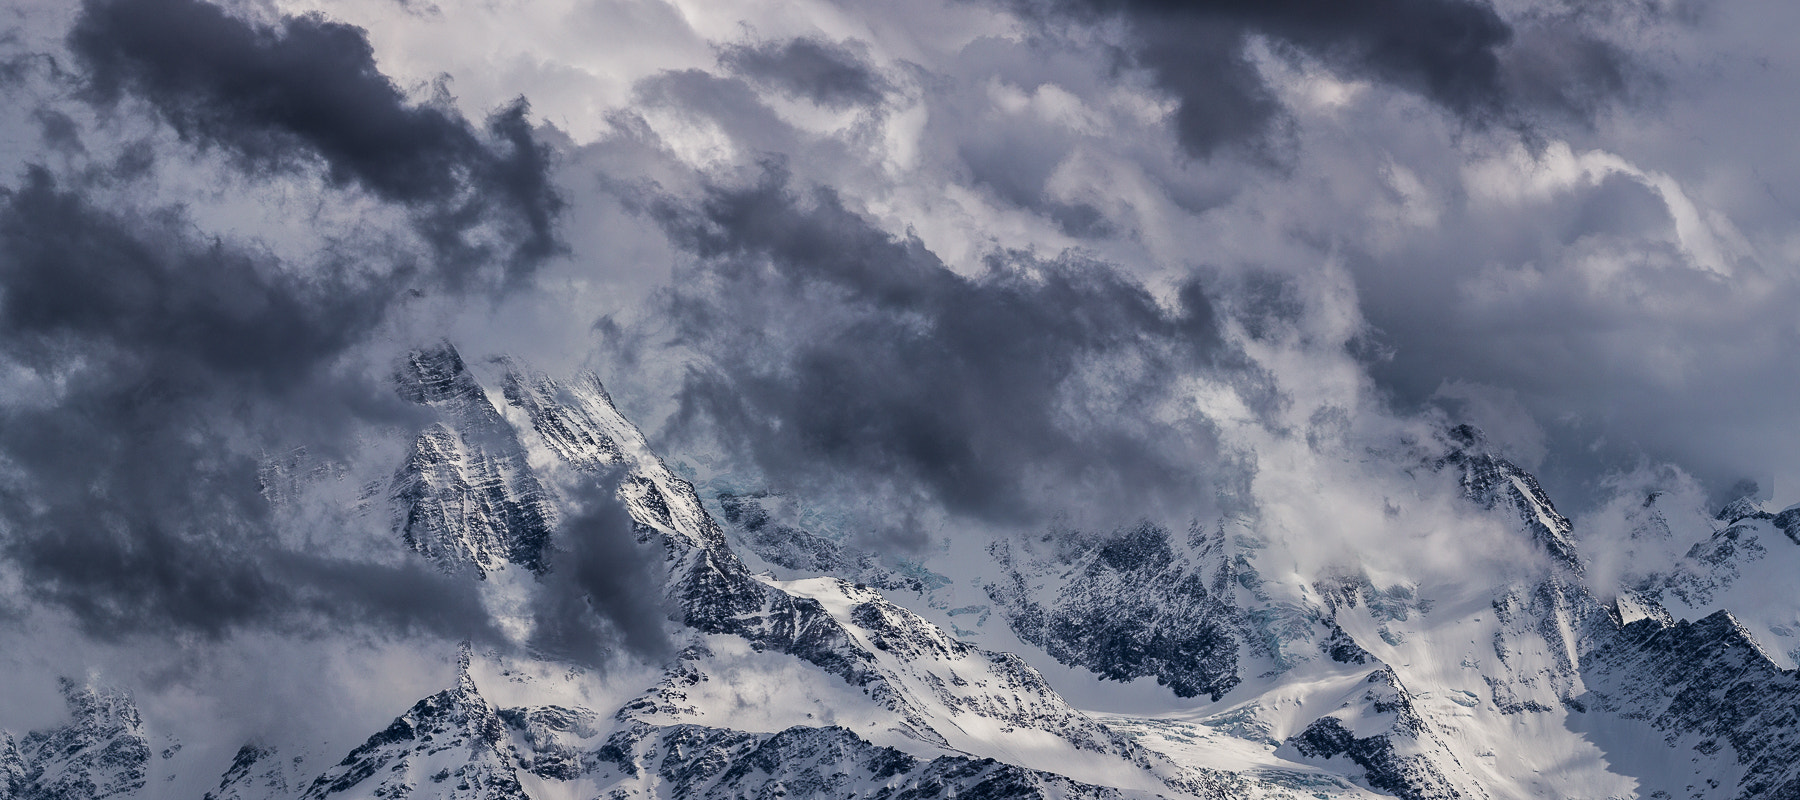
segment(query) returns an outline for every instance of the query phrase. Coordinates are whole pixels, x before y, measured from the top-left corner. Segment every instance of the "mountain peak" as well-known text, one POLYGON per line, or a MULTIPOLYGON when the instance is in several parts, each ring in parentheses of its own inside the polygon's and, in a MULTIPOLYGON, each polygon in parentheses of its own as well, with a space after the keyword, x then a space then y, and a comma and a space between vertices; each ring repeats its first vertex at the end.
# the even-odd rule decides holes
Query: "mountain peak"
POLYGON ((1535 477, 1512 462, 1491 452, 1481 431, 1470 424, 1453 427, 1447 434, 1453 449, 1436 461, 1436 468, 1457 467, 1465 497, 1482 508, 1491 510, 1503 505, 1511 508, 1538 544, 1556 563, 1578 574, 1584 570, 1573 539, 1573 524, 1557 510, 1535 477))
POLYGON ((1745 495, 1729 502, 1722 506, 1714 518, 1729 525, 1735 524, 1745 519, 1772 519, 1775 515, 1764 510, 1761 501, 1753 495, 1745 495))
POLYGON ((447 571, 470 567, 482 578, 511 562, 538 574, 546 570, 544 555, 558 518, 552 493, 530 467, 528 452, 515 429, 504 420, 451 344, 443 341, 438 347, 413 351, 405 357, 395 376, 401 396, 434 410, 438 419, 418 434, 409 457, 392 478, 390 496, 394 504, 395 529, 409 546, 447 571))
POLYGON ((514 766, 519 760, 496 708, 482 695, 460 658, 456 685, 420 701, 314 781, 302 796, 303 800, 345 797, 400 797, 421 793, 452 800, 526 800, 514 766))
POLYGON ((443 340, 432 346, 411 351, 403 358, 394 375, 396 386, 402 397, 412 402, 422 404, 435 404, 453 401, 466 401, 479 388, 468 371, 460 354, 451 342, 443 340))
POLYGON ((0 786, 13 786, 8 798, 79 798, 96 800, 132 795, 145 786, 150 750, 138 710, 129 693, 63 678, 58 681, 72 720, 61 727, 35 731, 15 742, 9 733, 0 747, 0 786))

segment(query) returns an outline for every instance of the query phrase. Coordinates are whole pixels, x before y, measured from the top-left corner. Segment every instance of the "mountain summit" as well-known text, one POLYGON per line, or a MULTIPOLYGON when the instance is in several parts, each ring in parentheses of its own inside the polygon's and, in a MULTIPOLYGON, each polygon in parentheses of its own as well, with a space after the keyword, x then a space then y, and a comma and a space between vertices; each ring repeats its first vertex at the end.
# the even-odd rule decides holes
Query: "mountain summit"
POLYGON ((121 693, 66 682, 67 724, 0 739, 0 799, 153 798, 182 770, 212 770, 206 800, 322 800, 326 798, 1043 798, 1614 797, 1751 798, 1800 796, 1800 678, 1791 668, 1792 604, 1753 603, 1734 615, 1739 588, 1769 567, 1800 563, 1785 517, 1755 508, 1722 516, 1676 571, 1634 576, 1611 597, 1588 588, 1575 530, 1529 473, 1488 451, 1473 428, 1457 428, 1417 472, 1423 485, 1444 476, 1462 491, 1456 502, 1543 557, 1515 574, 1445 587, 1347 569, 1304 575, 1274 556, 1253 518, 1235 516, 1174 530, 1148 522, 1104 534, 1069 530, 992 542, 975 560, 945 552, 903 561, 859 551, 856 542, 807 527, 803 499, 695 486, 663 461, 591 373, 555 380, 507 358, 471 366, 446 343, 410 354, 396 373, 396 390, 427 414, 400 464, 365 468, 385 475, 394 541, 443 572, 492 592, 548 593, 592 536, 642 557, 671 652, 649 655, 643 683, 623 689, 602 670, 530 647, 465 646, 450 687, 393 710, 392 721, 319 763, 301 743, 248 741, 224 764, 151 749, 159 727, 121 693), (568 525, 592 508, 595 492, 609 492, 631 524, 618 530, 568 525), (1113 688, 1161 705, 1124 714, 1113 688))

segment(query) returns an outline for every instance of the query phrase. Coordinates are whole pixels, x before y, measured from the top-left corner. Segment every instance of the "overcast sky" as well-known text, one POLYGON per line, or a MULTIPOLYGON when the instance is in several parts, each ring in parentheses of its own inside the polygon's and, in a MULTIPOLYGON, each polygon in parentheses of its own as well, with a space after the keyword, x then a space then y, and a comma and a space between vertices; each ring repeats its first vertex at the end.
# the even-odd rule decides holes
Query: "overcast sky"
MULTIPOLYGON (((306 10, 360 29, 380 73, 414 103, 446 102, 474 127, 523 98, 548 158, 559 250, 529 288, 580 287, 562 296, 566 324, 519 343, 575 360, 600 347, 685 346, 694 366, 674 395, 687 420, 708 420, 763 469, 836 471, 840 460, 924 484, 933 501, 984 514, 1018 499, 1003 485, 1026 471, 1085 469, 1094 457, 1129 471, 1208 452, 1201 433, 1143 438, 1120 430, 1143 421, 1103 384, 1227 372, 1246 405, 1295 401, 1307 376, 1272 374, 1255 390, 1229 354, 1243 337, 1277 340, 1300 313, 1344 316, 1343 349, 1369 381, 1362 398, 1406 416, 1429 406, 1481 425, 1510 456, 1539 470, 1569 505, 1589 504, 1604 474, 1669 461, 1721 490, 1747 477, 1800 501, 1791 453, 1800 440, 1788 402, 1799 382, 1795 285, 1796 160, 1786 143, 1800 106, 1785 99, 1797 66, 1782 37, 1795 12, 1787 4, 1646 0, 1594 2, 1157 2, 1077 0, 1070 2, 760 3, 554 2, 519 9, 447 2, 293 4, 236 11, 265 25, 306 10), (645 338, 588 333, 598 315, 645 338), (1297 298, 1346 277, 1315 309, 1297 298)), ((618 373, 610 381, 637 384, 660 416, 676 378, 618 373)), ((344 169, 323 149, 311 177, 390 203, 378 185, 344 186, 344 169)), ((186 136, 190 154, 227 155, 233 146, 199 130, 186 136)), ((1182 389, 1135 386, 1130 402, 1182 389)))
POLYGON ((859 508, 869 538, 905 552, 947 529, 1034 530, 1059 519, 1106 528, 1143 516, 1202 518, 1267 510, 1288 492, 1377 507, 1345 464, 1431 458, 1450 424, 1476 423, 1498 452, 1538 472, 1565 510, 1578 516, 1671 485, 1717 502, 1748 478, 1778 507, 1800 500, 1800 271, 1800 154, 1796 153, 1799 6, 1772 0, 847 0, 550 0, 502 4, 475 0, 26 0, 0 13, 0 625, 47 606, 99 641, 164 630, 202 638, 353 622, 391 635, 477 638, 494 633, 471 591, 354 535, 299 551, 284 539, 255 478, 273 454, 301 447, 326 463, 391 458, 371 432, 406 426, 414 413, 383 384, 398 352, 447 337, 467 354, 513 353, 552 374, 592 368, 670 460, 842 508, 859 508))

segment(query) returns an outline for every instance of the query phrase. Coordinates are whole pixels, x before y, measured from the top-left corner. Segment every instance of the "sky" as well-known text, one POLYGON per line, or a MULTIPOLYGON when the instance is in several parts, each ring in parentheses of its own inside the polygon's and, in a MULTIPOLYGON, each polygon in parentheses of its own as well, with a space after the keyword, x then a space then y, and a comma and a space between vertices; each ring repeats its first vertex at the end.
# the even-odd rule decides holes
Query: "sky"
POLYGON ((353 629, 374 640, 500 638, 474 591, 429 570, 379 531, 295 532, 256 480, 280 454, 304 452, 321 464, 387 463, 381 435, 418 422, 386 382, 400 353, 447 338, 468 355, 510 353, 553 375, 592 369, 665 456, 704 477, 786 493, 846 512, 873 547, 912 553, 943 537, 1261 513, 1348 559, 1382 547, 1383 481, 1442 454, 1451 425, 1476 424, 1496 452, 1536 472, 1564 511, 1602 531, 1648 492, 1676 492, 1701 510, 1750 491, 1776 509, 1799 501, 1800 167, 1793 3, 1692 0, 970 0, 711 2, 692 0, 91 0, 23 1, 0 8, 0 625, 128 649, 147 637, 216 644, 353 629))

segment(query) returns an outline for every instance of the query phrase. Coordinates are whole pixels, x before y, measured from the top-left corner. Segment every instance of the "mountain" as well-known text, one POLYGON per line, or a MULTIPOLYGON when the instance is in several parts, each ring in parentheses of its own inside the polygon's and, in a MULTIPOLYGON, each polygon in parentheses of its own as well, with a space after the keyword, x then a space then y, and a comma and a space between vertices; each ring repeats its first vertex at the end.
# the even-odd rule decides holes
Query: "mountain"
POLYGON ((410 354, 395 377, 402 397, 437 411, 442 419, 419 433, 407 462, 394 474, 391 491, 396 513, 396 528, 409 547, 448 570, 465 565, 484 576, 510 562, 540 573, 544 568, 543 551, 555 525, 555 510, 542 483, 528 465, 522 443, 466 369, 459 354, 448 346, 410 354))
POLYGON ((376 486, 355 496, 387 500, 393 541, 457 580, 470 581, 518 633, 519 647, 465 644, 449 687, 395 707, 319 762, 316 742, 256 741, 210 756, 151 752, 162 731, 121 692, 66 681, 67 724, 0 739, 0 799, 165 797, 172 786, 202 785, 205 800, 323 800, 327 798, 1249 798, 1800 797, 1800 678, 1792 669, 1800 606, 1777 587, 1800 566, 1800 509, 1768 514, 1749 500, 1724 508, 1709 531, 1676 533, 1650 498, 1637 519, 1644 545, 1700 537, 1672 567, 1626 573, 1617 587, 1596 587, 1576 529, 1528 472, 1490 451, 1476 430, 1455 428, 1410 468, 1420 498, 1451 486, 1453 506, 1528 554, 1510 573, 1428 581, 1344 564, 1308 572, 1284 556, 1253 513, 1171 527, 1148 520, 1106 533, 1065 528, 899 558, 867 550, 799 498, 688 479, 657 455, 592 374, 553 379, 509 358, 470 363, 445 343, 410 354, 395 372, 396 390, 423 414, 398 463, 333 465, 310 482, 277 480, 289 466, 272 465, 264 480, 279 511, 318 482, 376 486), (635 654, 637 668, 589 664, 538 645, 529 608, 572 578, 585 547, 640 556, 666 651, 635 654), (630 517, 625 529, 575 525, 608 496, 630 517))
POLYGON ((128 695, 116 691, 80 685, 66 679, 60 687, 71 719, 65 726, 32 732, 16 740, 9 734, 0 734, 0 797, 19 800, 96 800, 139 796, 147 784, 147 769, 151 759, 151 748, 136 706, 128 695))
POLYGON ((1239 660, 1252 654, 1277 658, 1238 594, 1254 595, 1250 582, 1236 580, 1252 572, 1234 570, 1222 529, 1210 532, 1196 528, 1180 539, 1148 521, 1113 537, 1065 535, 1045 541, 997 542, 991 552, 1008 579, 984 588, 1016 635, 1062 661, 1120 682, 1150 676, 1180 697, 1207 696, 1216 701, 1240 683, 1239 660))

